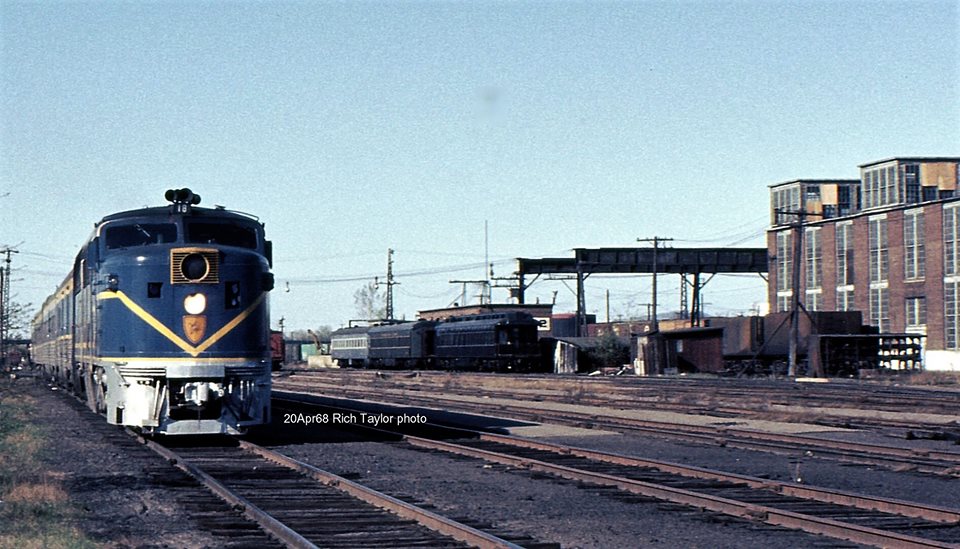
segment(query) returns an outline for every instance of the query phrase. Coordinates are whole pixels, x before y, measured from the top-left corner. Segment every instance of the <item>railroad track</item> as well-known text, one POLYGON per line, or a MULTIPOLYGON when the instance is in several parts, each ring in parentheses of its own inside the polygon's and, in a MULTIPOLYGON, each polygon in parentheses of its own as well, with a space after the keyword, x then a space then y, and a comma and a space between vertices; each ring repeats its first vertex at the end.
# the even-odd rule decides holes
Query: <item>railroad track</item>
POLYGON ((231 445, 171 449, 152 441, 144 440, 147 446, 205 485, 213 493, 243 513, 247 518, 286 546, 300 548, 329 547, 428 547, 437 548, 470 547, 503 548, 536 547, 557 547, 553 544, 543 544, 524 536, 502 537, 447 518, 431 511, 381 493, 266 448, 244 441, 231 445))
MULTIPOLYGON (((589 412, 552 408, 540 403, 536 405, 504 402, 470 402, 455 398, 446 398, 441 395, 415 396, 406 392, 377 390, 334 388, 337 394, 345 398, 365 399, 381 401, 386 397, 394 405, 413 405, 431 408, 442 404, 446 409, 469 413, 488 414, 534 422, 543 422, 621 432, 638 432, 662 438, 679 439, 710 445, 717 445, 787 455, 815 456, 823 458, 902 471, 911 471, 948 476, 960 476, 960 452, 930 449, 909 448, 824 439, 803 435, 776 433, 746 429, 654 421, 589 412)), ((279 389, 315 391, 317 387, 278 382, 279 389)), ((319 397, 328 399, 327 404, 334 405, 337 399, 330 397, 319 397)), ((275 390, 275 395, 285 396, 293 394, 275 390)))
POLYGON ((960 416, 960 388, 938 388, 831 379, 828 383, 803 383, 786 380, 763 380, 713 379, 670 377, 605 376, 601 377, 536 374, 514 375, 464 372, 404 371, 373 372, 369 370, 337 369, 333 370, 295 370, 286 372, 295 376, 332 383, 342 383, 346 379, 353 383, 381 383, 385 377, 413 390, 429 390, 441 387, 448 389, 490 390, 487 385, 510 379, 510 394, 516 397, 518 393, 546 399, 562 399, 575 393, 579 398, 609 405, 619 403, 633 406, 638 400, 689 406, 691 400, 703 400, 705 396, 728 407, 776 404, 810 407, 828 407, 881 410, 901 413, 906 407, 913 411, 960 416))
POLYGON ((942 417, 960 417, 960 392, 901 388, 847 383, 817 384, 814 390, 801 383, 761 383, 760 387, 744 386, 736 381, 678 380, 674 383, 660 379, 631 378, 620 383, 611 381, 624 378, 578 378, 574 380, 552 377, 556 388, 543 388, 551 380, 524 376, 508 377, 518 385, 507 390, 487 387, 482 383, 490 381, 492 374, 443 374, 418 372, 382 374, 355 370, 338 370, 331 372, 304 371, 297 374, 298 381, 280 377, 279 382, 310 386, 377 388, 378 392, 392 389, 435 394, 458 394, 496 398, 600 406, 631 411, 639 406, 655 407, 659 411, 727 417, 765 419, 772 416, 799 415, 805 422, 826 426, 867 430, 883 430, 902 437, 960 441, 960 422, 935 422, 942 417), (902 417, 905 411, 927 414, 927 421, 910 421, 902 417), (857 411, 871 410, 869 418, 857 417, 857 411), (476 378, 477 384, 469 385, 476 378))
MULTIPOLYGON (((644 500, 653 499, 724 514, 738 518, 864 544, 885 547, 960 547, 960 510, 793 484, 658 461, 641 459, 506 436, 464 431, 466 438, 453 441, 403 435, 403 441, 412 448, 460 455, 596 486, 616 489, 622 494, 632 494, 644 500)), ((382 435, 384 430, 359 427, 382 435)), ((295 398, 289 402, 304 404, 304 400, 295 398)))

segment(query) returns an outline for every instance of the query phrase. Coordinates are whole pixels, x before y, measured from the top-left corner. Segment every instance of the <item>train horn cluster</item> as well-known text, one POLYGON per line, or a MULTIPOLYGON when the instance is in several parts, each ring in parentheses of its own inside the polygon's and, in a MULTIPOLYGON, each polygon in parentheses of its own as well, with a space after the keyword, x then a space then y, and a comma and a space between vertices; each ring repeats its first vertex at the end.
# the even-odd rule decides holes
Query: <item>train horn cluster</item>
POLYGON ((201 200, 200 195, 194 193, 187 187, 182 189, 170 189, 166 191, 165 198, 172 203, 176 212, 185 214, 190 212, 192 205, 198 205, 201 200))

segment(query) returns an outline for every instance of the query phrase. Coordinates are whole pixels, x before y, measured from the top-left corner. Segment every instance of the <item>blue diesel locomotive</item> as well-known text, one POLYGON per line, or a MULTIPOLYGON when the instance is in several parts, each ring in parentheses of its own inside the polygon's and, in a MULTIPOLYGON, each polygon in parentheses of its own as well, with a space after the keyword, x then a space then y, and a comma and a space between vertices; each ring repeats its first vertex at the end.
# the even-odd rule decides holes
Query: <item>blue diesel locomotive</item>
POLYGON ((134 427, 148 434, 241 434, 249 427, 270 422, 271 365, 268 296, 273 287, 271 242, 265 239, 263 225, 254 216, 225 210, 195 207, 201 198, 185 188, 166 192, 170 206, 138 209, 109 215, 96 224, 92 235, 77 255, 72 270, 33 320, 33 359, 48 375, 86 401, 89 408, 106 417, 109 423, 134 427))

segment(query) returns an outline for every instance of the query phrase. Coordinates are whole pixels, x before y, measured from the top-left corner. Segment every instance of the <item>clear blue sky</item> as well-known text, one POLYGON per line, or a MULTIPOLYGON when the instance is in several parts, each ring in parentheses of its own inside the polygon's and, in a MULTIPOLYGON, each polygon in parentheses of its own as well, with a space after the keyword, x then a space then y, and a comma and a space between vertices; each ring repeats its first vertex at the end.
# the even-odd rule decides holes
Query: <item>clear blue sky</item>
MULTIPOLYGON (((202 194, 205 203, 258 214, 275 244, 278 289, 272 296, 274 321, 284 316, 287 328, 337 327, 355 316, 353 294, 365 281, 385 274, 387 248, 395 248, 396 310, 407 317, 458 301, 461 288, 448 280, 484 278, 484 222, 489 224, 489 256, 499 277, 512 273, 515 257, 571 257, 573 247, 634 246, 638 237, 673 237, 675 246, 763 246, 768 217, 768 185, 798 178, 856 178, 859 164, 894 156, 960 154, 960 14, 957 1, 506 2, 26 2, 0 1, 0 246, 14 246, 14 299, 39 305, 66 273, 70 260, 98 219, 111 212, 161 203, 164 189, 187 186, 202 194)), ((604 295, 610 289, 612 316, 645 314, 650 278, 589 278, 587 308, 605 317, 604 295)), ((705 288, 706 314, 744 313, 766 299, 762 279, 719 276, 705 288)), ((557 298, 557 312, 574 310, 575 296, 563 282, 537 282, 528 293, 530 301, 557 298)), ((679 279, 665 276, 660 282, 662 310, 677 309, 679 279)), ((506 291, 494 289, 494 300, 506 301, 506 291)))

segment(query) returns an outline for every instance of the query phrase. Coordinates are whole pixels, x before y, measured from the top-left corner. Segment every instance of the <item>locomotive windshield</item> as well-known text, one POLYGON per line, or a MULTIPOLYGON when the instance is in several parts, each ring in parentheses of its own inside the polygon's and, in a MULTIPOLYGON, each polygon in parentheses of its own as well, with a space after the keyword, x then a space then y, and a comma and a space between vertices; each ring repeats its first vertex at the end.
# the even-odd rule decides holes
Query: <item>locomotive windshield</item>
POLYGON ((106 249, 119 249, 123 248, 175 242, 177 238, 177 228, 175 224, 169 223, 139 223, 129 225, 111 226, 106 229, 105 234, 106 249))
POLYGON ((248 224, 224 222, 203 222, 193 221, 186 224, 186 241, 190 243, 215 244, 253 249, 258 248, 258 234, 255 227, 248 224))

